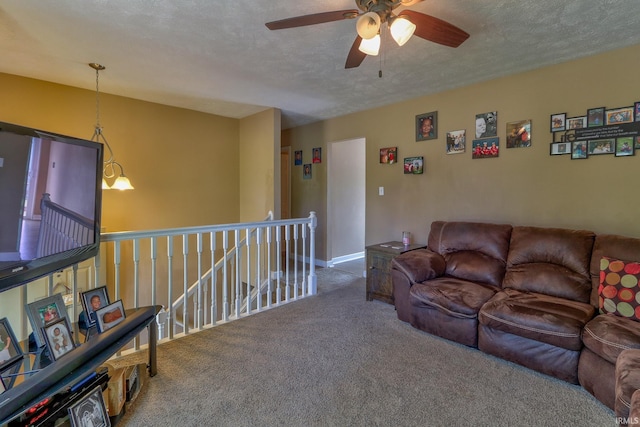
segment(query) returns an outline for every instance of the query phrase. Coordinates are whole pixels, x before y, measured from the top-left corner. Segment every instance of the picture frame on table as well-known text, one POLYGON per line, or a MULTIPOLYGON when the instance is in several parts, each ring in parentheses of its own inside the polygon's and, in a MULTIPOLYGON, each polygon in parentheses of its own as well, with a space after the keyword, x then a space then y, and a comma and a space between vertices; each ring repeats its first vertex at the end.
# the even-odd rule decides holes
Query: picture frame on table
POLYGON ((605 119, 604 115, 605 111, 605 107, 599 107, 595 108, 587 109, 587 127, 596 127, 603 126, 605 119))
POLYGON ((46 340, 43 334, 42 329, 46 324, 51 322, 60 318, 65 318, 69 319, 63 299, 61 294, 59 293, 33 302, 26 305, 27 314, 32 327, 35 342, 38 348, 46 346, 46 340))
POLYGON ((122 300, 118 300, 113 303, 99 309, 95 311, 98 332, 102 333, 110 329, 125 320, 125 312, 122 300))
POLYGON ((437 110, 432 112, 424 113, 416 116, 415 121, 416 137, 416 141, 423 141, 428 140, 437 139, 437 132, 438 128, 437 119, 437 110))
POLYGON ((615 148, 615 157, 634 156, 635 154, 635 150, 634 137, 622 137, 616 139, 615 148))
POLYGON ((623 107, 614 109, 606 110, 605 113, 605 125, 614 125, 626 123, 632 123, 634 120, 634 106, 630 106, 628 107, 623 107))
POLYGON ((68 318, 59 318, 45 325, 42 329, 43 335, 45 336, 47 349, 52 360, 57 360, 75 349, 71 326, 69 322, 68 318))
POLYGON ((11 327, 7 318, 2 318, 0 321, 0 372, 4 371, 4 368, 10 366, 17 361, 22 359, 23 353, 18 341, 11 327))
POLYGON ((87 427, 91 426, 110 427, 111 425, 110 419, 107 411, 101 386, 98 385, 88 394, 84 396, 67 408, 72 427, 87 427))
POLYGON ((567 130, 575 129, 579 129, 586 128, 587 126, 587 116, 581 116, 577 117, 566 118, 567 123, 566 126, 567 130))
POLYGON ((567 155, 571 154, 571 142, 567 142, 563 141, 564 142, 554 142, 550 144, 550 155, 567 155))
POLYGON ((80 293, 81 301, 86 318, 87 325, 88 327, 96 325, 95 311, 110 304, 107 288, 106 286, 102 286, 80 293))
POLYGON ((572 141, 571 144, 571 159, 587 159, 588 155, 587 142, 585 141, 572 141))
POLYGON ((557 113, 550 116, 550 131, 553 132, 565 131, 567 128, 567 124, 566 119, 567 121, 566 113, 557 113))
POLYGON ((7 388, 1 376, 0 377, 0 394, 4 393, 7 389, 7 388))

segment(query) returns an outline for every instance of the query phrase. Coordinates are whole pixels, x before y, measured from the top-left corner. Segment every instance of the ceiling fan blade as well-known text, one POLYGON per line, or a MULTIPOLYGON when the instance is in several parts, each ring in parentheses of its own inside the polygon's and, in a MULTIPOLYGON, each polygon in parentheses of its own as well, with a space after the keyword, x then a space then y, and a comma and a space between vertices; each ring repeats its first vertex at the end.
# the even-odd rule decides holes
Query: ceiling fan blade
POLYGON ((274 30, 292 28, 296 27, 313 25, 323 23, 337 21, 345 19, 352 19, 358 16, 358 10, 354 9, 343 10, 306 15, 269 22, 265 24, 270 30, 274 30))
POLYGON ((363 61, 367 55, 359 50, 359 46, 362 40, 362 39, 358 34, 349 52, 345 65, 346 69, 358 67, 363 61))
POLYGON ((409 10, 404 10, 398 15, 408 17, 411 22, 416 25, 415 35, 424 39, 447 46, 456 48, 468 38, 469 34, 455 26, 438 18, 418 12, 409 10))

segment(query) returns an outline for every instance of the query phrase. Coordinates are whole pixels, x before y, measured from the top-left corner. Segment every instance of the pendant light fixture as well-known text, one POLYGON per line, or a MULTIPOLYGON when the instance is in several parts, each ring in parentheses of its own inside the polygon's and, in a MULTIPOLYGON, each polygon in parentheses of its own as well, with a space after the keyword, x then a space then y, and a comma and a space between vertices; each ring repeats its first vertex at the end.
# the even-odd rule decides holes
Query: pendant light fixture
POLYGON ((96 63, 87 64, 96 71, 96 121, 94 133, 91 140, 97 142, 101 142, 107 148, 108 156, 103 165, 103 169, 102 190, 112 189, 123 190, 133 190, 134 188, 127 177, 125 176, 123 168, 121 164, 115 161, 113 152, 103 133, 100 123, 100 109, 99 86, 99 72, 105 69, 103 65, 96 63), (111 186, 110 186, 107 181, 117 176, 116 169, 119 169, 119 174, 111 186))

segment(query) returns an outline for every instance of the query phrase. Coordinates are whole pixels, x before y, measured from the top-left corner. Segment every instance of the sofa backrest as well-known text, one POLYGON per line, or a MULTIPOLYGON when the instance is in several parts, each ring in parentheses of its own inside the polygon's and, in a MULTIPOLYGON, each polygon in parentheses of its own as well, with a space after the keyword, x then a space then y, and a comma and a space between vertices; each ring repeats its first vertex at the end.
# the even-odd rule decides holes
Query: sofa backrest
POLYGON ((596 235, 591 260, 591 264, 590 269, 592 286, 590 303, 597 308, 599 307, 598 296, 598 290, 600 282, 600 262, 603 256, 614 258, 625 261, 640 262, 640 239, 608 234, 596 235))
POLYGON ((564 298, 589 304, 592 284, 589 271, 595 235, 592 231, 517 226, 513 228, 507 261, 507 268, 503 284, 503 288, 511 288, 564 298))
POLYGON ((483 223, 434 221, 431 226, 428 242, 429 249, 442 255, 446 262, 446 275, 466 280, 481 282, 500 287, 504 277, 508 250, 512 226, 507 224, 495 224, 483 223))

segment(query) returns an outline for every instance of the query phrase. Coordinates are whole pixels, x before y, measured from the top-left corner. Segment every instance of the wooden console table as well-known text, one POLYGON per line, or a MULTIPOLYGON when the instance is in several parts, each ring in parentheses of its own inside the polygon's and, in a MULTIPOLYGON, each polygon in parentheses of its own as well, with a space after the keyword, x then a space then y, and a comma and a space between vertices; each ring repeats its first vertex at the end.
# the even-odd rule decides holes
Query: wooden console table
POLYGON ((401 242, 397 241, 382 243, 365 247, 366 255, 366 267, 367 271, 366 282, 366 296, 367 300, 377 299, 392 304, 394 303, 393 290, 391 275, 391 262, 396 256, 409 251, 417 249, 425 248, 427 244, 417 244, 405 245, 401 242))

